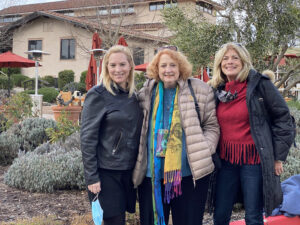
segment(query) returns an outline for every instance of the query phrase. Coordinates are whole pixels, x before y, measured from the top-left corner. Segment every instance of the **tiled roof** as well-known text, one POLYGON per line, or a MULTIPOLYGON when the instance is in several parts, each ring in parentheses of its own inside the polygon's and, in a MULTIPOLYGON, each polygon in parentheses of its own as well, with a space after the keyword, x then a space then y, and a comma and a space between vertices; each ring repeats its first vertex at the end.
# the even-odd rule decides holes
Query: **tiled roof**
MULTIPOLYGON (((120 1, 123 4, 133 4, 144 3, 155 2, 159 0, 145 0, 147 1, 139 0, 65 0, 63 1, 54 2, 22 5, 9 7, 2 10, 0 10, 0 15, 26 14, 31 13, 37 11, 50 11, 69 10, 87 7, 103 6, 108 5, 120 5, 120 1)), ((223 9, 223 7, 217 3, 211 0, 203 0, 213 5, 217 8, 219 9, 223 9)))
MULTIPOLYGON (((19 27, 23 25, 26 23, 36 19, 40 17, 47 17, 55 19, 62 21, 65 21, 76 25, 80 27, 88 29, 92 31, 96 31, 99 27, 99 23, 97 22, 91 22, 91 21, 69 16, 54 12, 48 11, 44 12, 36 12, 28 15, 17 21, 13 22, 12 23, 8 25, 8 29, 11 30, 19 27)), ((120 34, 126 37, 127 36, 133 38, 137 38, 168 43, 168 38, 160 37, 152 35, 126 28, 121 27, 119 31, 120 34)), ((102 25, 101 29, 107 30, 111 29, 106 25, 102 25)))

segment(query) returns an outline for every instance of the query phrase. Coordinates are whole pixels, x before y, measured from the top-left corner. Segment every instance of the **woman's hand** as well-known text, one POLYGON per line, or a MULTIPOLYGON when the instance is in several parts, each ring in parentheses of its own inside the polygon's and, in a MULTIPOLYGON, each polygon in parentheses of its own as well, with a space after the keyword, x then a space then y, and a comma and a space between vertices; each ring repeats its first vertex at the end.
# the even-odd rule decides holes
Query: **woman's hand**
POLYGON ((100 192, 101 191, 101 187, 100 180, 99 182, 89 185, 88 186, 88 190, 93 193, 96 194, 100 192))
POLYGON ((277 161, 276 159, 275 163, 275 167, 274 165, 275 169, 275 173, 277 176, 281 175, 281 174, 283 171, 283 166, 281 161, 277 161))

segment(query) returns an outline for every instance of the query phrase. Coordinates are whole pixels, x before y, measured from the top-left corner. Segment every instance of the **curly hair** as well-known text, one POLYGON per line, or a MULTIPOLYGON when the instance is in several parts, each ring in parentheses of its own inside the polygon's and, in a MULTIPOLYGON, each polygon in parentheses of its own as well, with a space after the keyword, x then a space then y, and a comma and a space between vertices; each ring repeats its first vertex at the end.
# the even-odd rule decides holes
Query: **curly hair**
POLYGON ((109 75, 108 67, 109 59, 110 55, 116 53, 122 53, 126 56, 131 68, 129 74, 128 81, 129 97, 131 97, 135 90, 134 77, 134 67, 135 67, 132 55, 128 47, 127 47, 120 45, 115 45, 110 48, 106 53, 103 58, 102 63, 102 68, 100 81, 103 85, 111 94, 115 95, 111 87, 112 83, 116 88, 116 84, 114 83, 109 75))
POLYGON ((247 79, 250 69, 254 68, 252 67, 251 57, 248 51, 245 47, 238 43, 232 42, 224 44, 220 49, 219 49, 215 55, 214 65, 213 70, 213 76, 210 82, 209 83, 212 87, 216 88, 222 83, 226 83, 227 79, 226 75, 222 72, 221 65, 223 58, 227 51, 231 49, 237 52, 237 53, 241 59, 243 67, 241 71, 239 73, 237 77, 237 79, 241 82, 245 81, 247 79))
POLYGON ((187 78, 191 76, 192 72, 192 66, 190 62, 188 61, 186 56, 185 56, 180 52, 168 49, 164 49, 164 50, 158 52, 154 57, 150 63, 147 68, 147 76, 154 79, 158 82, 160 80, 159 76, 159 72, 158 66, 160 59, 160 58, 163 54, 167 54, 168 55, 179 64, 179 79, 187 80, 187 78))

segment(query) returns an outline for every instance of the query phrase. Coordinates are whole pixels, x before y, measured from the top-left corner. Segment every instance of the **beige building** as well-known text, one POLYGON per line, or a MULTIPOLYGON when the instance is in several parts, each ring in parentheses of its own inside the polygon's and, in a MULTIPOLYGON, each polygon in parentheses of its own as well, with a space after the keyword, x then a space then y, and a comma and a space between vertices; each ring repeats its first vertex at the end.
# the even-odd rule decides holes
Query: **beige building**
MULTIPOLYGON (((58 2, 9 7, 0 11, 0 26, 2 26, 2 33, 11 34, 12 42, 12 52, 26 57, 25 51, 36 49, 51 53, 42 57, 40 70, 39 71, 40 76, 51 75, 57 77, 59 71, 67 69, 72 69, 75 73, 76 81, 78 81, 81 73, 87 69, 90 57, 88 51, 92 46, 92 34, 96 31, 99 33, 102 40, 102 48, 106 48, 117 43, 119 36, 124 36, 133 53, 136 64, 140 64, 150 61, 158 47, 168 43, 168 39, 172 34, 163 26, 160 10, 166 7, 178 6, 190 15, 204 15, 200 19, 205 19, 210 22, 215 23, 216 19, 216 10, 222 10, 221 6, 214 2, 209 0, 201 1, 189 0, 163 1, 117 0, 67 0, 58 2)), ((34 68, 22 68, 22 74, 30 76, 34 76, 34 68)))

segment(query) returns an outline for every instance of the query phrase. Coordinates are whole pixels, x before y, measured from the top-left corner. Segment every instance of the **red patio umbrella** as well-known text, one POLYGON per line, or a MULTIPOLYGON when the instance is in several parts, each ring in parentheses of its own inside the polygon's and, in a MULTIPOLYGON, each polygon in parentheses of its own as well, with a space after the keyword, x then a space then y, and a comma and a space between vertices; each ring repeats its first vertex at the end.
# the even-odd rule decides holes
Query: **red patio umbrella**
MULTIPOLYGON (((86 89, 87 91, 97 84, 97 68, 96 61, 94 58, 93 54, 91 54, 90 60, 89 64, 85 82, 86 84, 86 89)), ((92 42, 92 49, 100 49, 102 42, 102 41, 99 36, 99 34, 95 32, 93 35, 92 42)), ((101 74, 101 61, 100 63, 99 74, 101 74)))
MULTIPOLYGON (((2 54, 0 54, 0 68, 5 67, 11 68, 14 67, 19 67, 17 68, 24 67, 34 67, 36 62, 15 54, 9 51, 2 54)), ((8 90, 8 95, 10 95, 10 74, 6 74, 8 75, 8 83, 9 81, 8 90)))
POLYGON ((127 47, 128 45, 124 37, 122 36, 119 38, 118 45, 122 45, 127 47))
POLYGON ((146 63, 142 64, 135 66, 135 70, 140 71, 146 72, 146 69, 149 63, 146 63))
POLYGON ((203 77, 201 74, 201 70, 198 76, 195 77, 204 81, 204 82, 208 82, 210 79, 207 73, 206 69, 203 69, 203 77))
POLYGON ((35 61, 31 60, 28 59, 21 56, 15 54, 9 51, 2 54, 0 54, 0 67, 10 67, 8 68, 15 67, 34 67, 35 65, 35 61))

